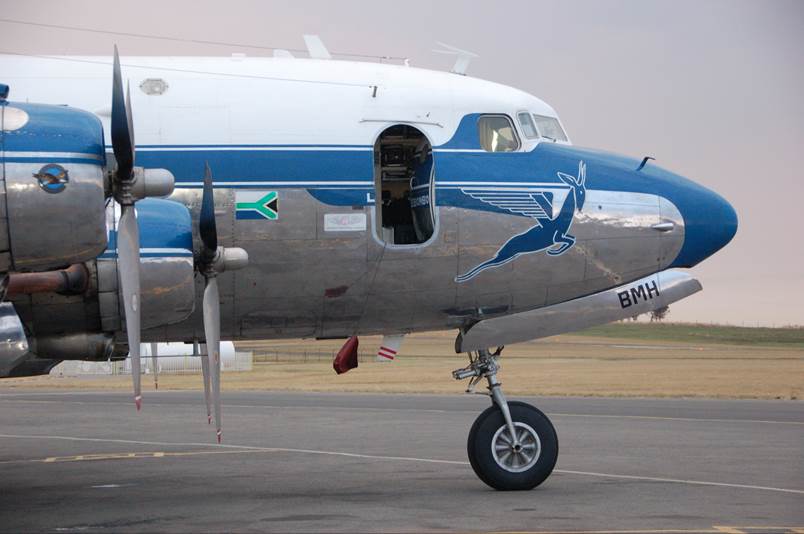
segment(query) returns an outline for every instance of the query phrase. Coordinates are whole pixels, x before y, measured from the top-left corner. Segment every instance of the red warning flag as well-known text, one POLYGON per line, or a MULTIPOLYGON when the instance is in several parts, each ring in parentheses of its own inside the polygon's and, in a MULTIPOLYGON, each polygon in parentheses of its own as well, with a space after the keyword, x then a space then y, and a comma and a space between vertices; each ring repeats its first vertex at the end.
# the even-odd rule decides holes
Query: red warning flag
POLYGON ((336 373, 339 374, 345 373, 351 369, 358 367, 358 346, 359 342, 357 336, 351 336, 346 342, 339 351, 333 361, 333 367, 336 373))

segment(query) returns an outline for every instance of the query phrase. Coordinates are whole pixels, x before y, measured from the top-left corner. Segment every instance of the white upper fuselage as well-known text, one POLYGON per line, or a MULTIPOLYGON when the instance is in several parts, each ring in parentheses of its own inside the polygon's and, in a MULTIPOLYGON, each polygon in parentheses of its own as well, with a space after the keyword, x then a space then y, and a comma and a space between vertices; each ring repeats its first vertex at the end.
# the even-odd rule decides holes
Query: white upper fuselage
MULTIPOLYGON (((452 137, 462 117, 470 113, 504 113, 513 118, 522 110, 556 118, 556 112, 542 100, 511 87, 466 76, 397 65, 329 60, 283 58, 205 57, 126 57, 121 72, 130 85, 137 145, 332 145, 371 145, 388 122, 415 124, 436 148, 452 137), (147 95, 142 86, 146 81, 168 87, 162 94, 147 95)), ((97 113, 108 135, 111 94, 111 59, 104 57, 29 57, 0 55, 1 82, 11 86, 11 100, 68 105, 97 113)), ((523 138, 521 150, 531 150, 537 141, 523 138)))

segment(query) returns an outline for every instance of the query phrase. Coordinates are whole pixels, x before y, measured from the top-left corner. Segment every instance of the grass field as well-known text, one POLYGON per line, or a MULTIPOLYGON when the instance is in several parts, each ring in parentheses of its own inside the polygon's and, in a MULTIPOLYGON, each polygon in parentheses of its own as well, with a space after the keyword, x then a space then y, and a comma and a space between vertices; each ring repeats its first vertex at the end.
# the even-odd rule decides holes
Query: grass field
POLYGON ((694 343, 713 343, 756 346, 762 345, 804 348, 804 327, 776 328, 763 328, 675 323, 653 323, 621 322, 590 328, 577 334, 587 336, 642 340, 647 341, 661 340, 694 343))
MULTIPOLYGON (((630 396, 800 399, 804 393, 804 342, 801 329, 750 329, 689 325, 632 323, 606 326, 571 335, 564 335, 507 347, 503 353, 501 379, 507 392, 512 395, 630 396)), ((408 335, 396 362, 376 363, 373 356, 382 339, 375 336, 360 337, 361 362, 358 368, 338 377, 332 369, 331 360, 343 340, 314 341, 308 340, 255 341, 237 343, 238 350, 254 351, 254 371, 225 373, 222 380, 223 390, 280 390, 421 393, 457 393, 464 389, 466 382, 455 383, 450 372, 466 364, 465 356, 454 354, 454 331, 408 335)), ((130 387, 130 376, 78 377, 45 376, 0 380, 0 391, 16 388, 64 388, 121 389, 130 387)), ((159 389, 201 389, 200 376, 162 375, 159 389)), ((154 386, 149 376, 142 380, 146 390, 154 386)))

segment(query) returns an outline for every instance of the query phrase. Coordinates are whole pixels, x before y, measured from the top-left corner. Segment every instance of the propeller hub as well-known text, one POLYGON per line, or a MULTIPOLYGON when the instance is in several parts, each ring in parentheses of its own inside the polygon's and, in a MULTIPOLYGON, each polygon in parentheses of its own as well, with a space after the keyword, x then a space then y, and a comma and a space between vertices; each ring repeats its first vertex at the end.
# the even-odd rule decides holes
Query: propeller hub
POLYGON ((165 169, 147 169, 140 167, 134 167, 129 178, 121 177, 119 169, 111 174, 115 200, 122 205, 132 205, 135 201, 150 197, 167 197, 174 191, 175 179, 171 172, 165 169))
POLYGON ((166 197, 173 193, 175 184, 175 179, 172 173, 165 169, 147 169, 139 167, 134 167, 134 180, 132 186, 132 193, 138 199, 149 197, 166 197))
POLYGON ((133 205, 136 200, 137 200, 133 192, 133 182, 131 178, 122 178, 116 172, 111 175, 112 180, 111 181, 113 189, 113 195, 116 201, 122 206, 128 206, 133 205))
POLYGON ((227 271, 232 271, 241 269, 247 266, 248 262, 248 252, 242 248, 236 247, 218 247, 213 264, 213 268, 218 274, 227 271))

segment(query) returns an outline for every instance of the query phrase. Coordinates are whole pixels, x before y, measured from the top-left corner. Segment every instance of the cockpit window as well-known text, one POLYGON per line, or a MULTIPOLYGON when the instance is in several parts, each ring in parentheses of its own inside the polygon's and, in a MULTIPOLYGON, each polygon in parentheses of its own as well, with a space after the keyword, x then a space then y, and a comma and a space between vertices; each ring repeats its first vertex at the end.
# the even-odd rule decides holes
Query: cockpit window
POLYGON ((543 137, 553 141, 567 141, 567 137, 557 119, 555 118, 533 114, 539 134, 543 137))
POLYGON ((539 137, 539 135, 537 131, 533 120, 529 112, 520 112, 517 116, 523 133, 526 138, 531 139, 535 139, 539 137))
POLYGON ((484 115, 479 118, 478 125, 480 144, 485 151, 492 152, 510 152, 518 150, 520 145, 518 137, 511 121, 507 116, 501 115, 484 115))

